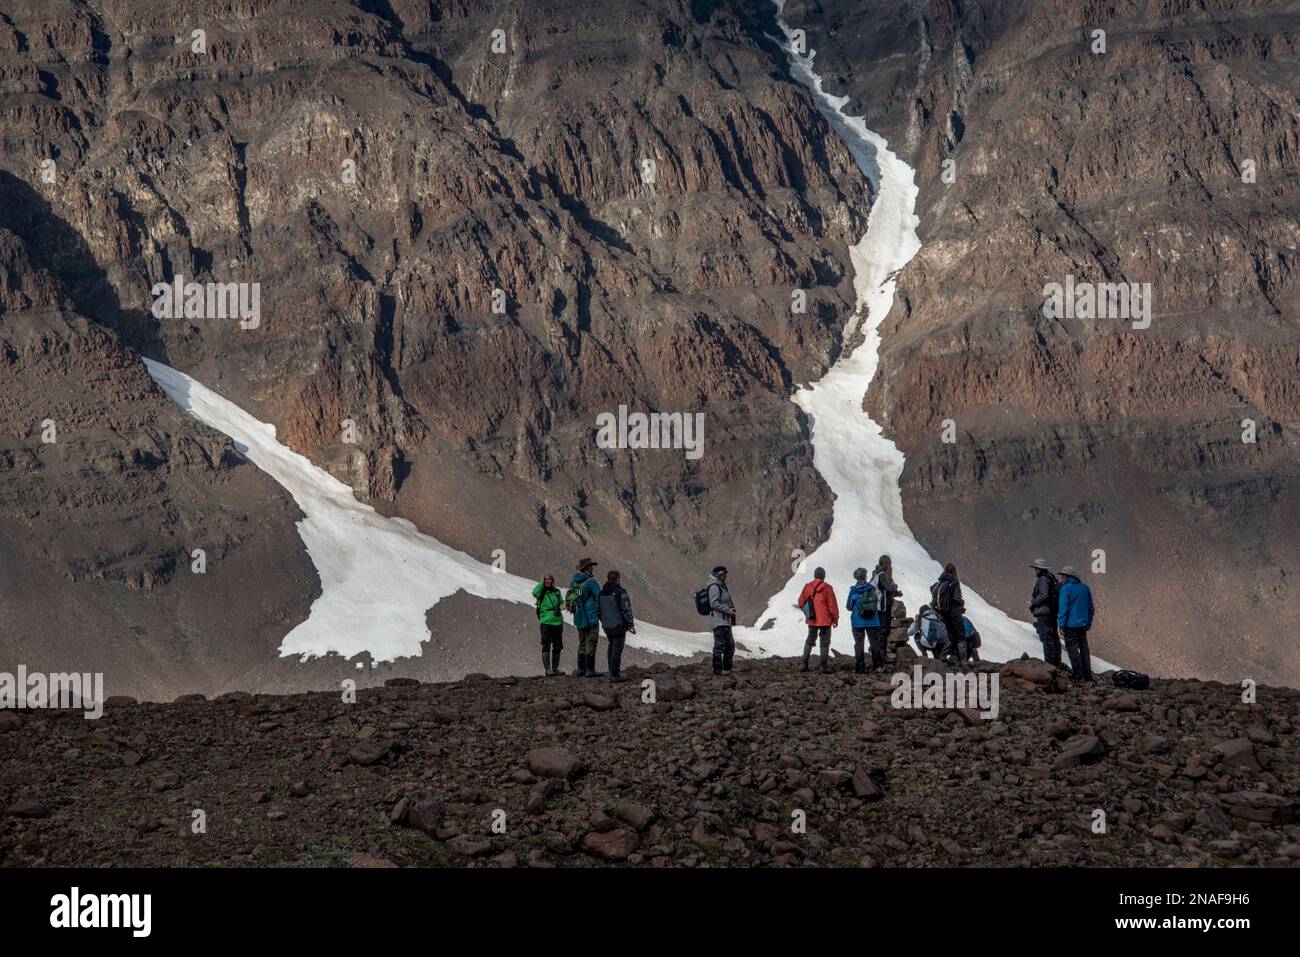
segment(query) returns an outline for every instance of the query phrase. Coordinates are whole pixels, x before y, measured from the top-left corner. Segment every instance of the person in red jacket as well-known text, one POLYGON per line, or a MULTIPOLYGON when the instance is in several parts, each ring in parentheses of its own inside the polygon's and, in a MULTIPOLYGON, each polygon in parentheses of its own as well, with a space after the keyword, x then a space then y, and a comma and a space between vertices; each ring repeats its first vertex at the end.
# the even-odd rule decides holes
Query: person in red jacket
POLYGON ((799 596, 797 604, 804 613, 808 627, 808 633, 804 649, 802 671, 808 672, 811 651, 816 641, 820 638, 821 673, 829 673, 828 659, 832 627, 837 627, 839 615, 838 602, 831 586, 825 582, 825 570, 819 566, 814 572, 814 579, 804 586, 799 596))

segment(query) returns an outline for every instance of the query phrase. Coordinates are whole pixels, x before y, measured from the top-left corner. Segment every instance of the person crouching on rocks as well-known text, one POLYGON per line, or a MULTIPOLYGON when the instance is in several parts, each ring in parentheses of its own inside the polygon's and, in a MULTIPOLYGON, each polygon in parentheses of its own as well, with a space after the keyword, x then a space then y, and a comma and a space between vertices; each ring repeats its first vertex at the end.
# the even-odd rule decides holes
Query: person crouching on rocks
POLYGON ((626 682, 628 678, 620 674, 621 660, 627 634, 636 632, 629 593, 621 586, 620 571, 612 570, 607 573, 607 580, 601 591, 599 601, 599 619, 608 640, 607 654, 610 681, 617 683, 626 682))
POLYGON ((946 653, 949 642, 947 629, 942 619, 933 612, 928 605, 922 605, 907 632, 908 636, 913 638, 917 648, 923 658, 929 657, 931 652, 936 660, 946 653))
POLYGON ((963 616, 964 640, 965 640, 964 665, 973 666, 980 663, 979 649, 982 643, 981 637, 969 617, 963 616))
POLYGON ((546 574, 534 588, 532 592, 536 602, 536 612, 539 622, 545 676, 564 675, 559 669, 563 635, 563 595, 556 586, 553 576, 546 574))
POLYGON ((566 608, 573 614, 579 642, 577 675, 581 677, 599 677, 605 675, 595 671, 595 659, 599 637, 599 598, 601 589, 592 574, 597 563, 589 557, 580 561, 565 598, 566 608))
POLYGON ((825 569, 819 566, 814 572, 813 580, 806 584, 800 593, 797 604, 803 612, 808 626, 808 633, 803 653, 802 671, 808 672, 810 655, 815 642, 820 638, 820 669, 822 673, 830 673, 828 659, 832 628, 838 626, 839 612, 836 598, 831 586, 825 582, 825 569))

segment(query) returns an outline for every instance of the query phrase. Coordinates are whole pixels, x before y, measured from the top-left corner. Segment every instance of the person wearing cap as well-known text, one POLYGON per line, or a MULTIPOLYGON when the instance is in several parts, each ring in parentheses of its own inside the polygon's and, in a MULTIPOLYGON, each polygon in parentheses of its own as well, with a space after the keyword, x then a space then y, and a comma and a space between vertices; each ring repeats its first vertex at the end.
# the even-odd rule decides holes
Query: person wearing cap
POLYGON ((736 611, 727 584, 727 568, 720 565, 713 569, 707 584, 707 590, 710 610, 710 623, 712 627, 714 640, 712 655, 712 667, 715 675, 724 676, 731 674, 735 645, 732 629, 736 622, 736 611))
POLYGON ((576 673, 579 677, 600 677, 605 673, 596 671, 596 654, 599 638, 599 599, 601 589, 593 574, 597 563, 589 557, 580 560, 566 596, 566 606, 570 605, 578 635, 578 665, 576 673))
POLYGON ((1058 624, 1064 636, 1065 647, 1071 663, 1071 679, 1076 682, 1087 682, 1092 680, 1090 657, 1087 636, 1095 615, 1095 608, 1090 588, 1079 580, 1073 566, 1067 565, 1061 571, 1061 582, 1059 596, 1058 624))
POLYGON ((1028 606, 1034 621, 1035 629, 1043 648, 1043 661, 1059 667, 1061 661, 1061 647, 1057 624, 1059 589, 1058 583, 1045 559, 1037 558, 1029 566, 1036 570, 1035 584, 1028 606))
POLYGON ((820 669, 822 673, 830 673, 828 661, 832 628, 838 625, 839 611, 836 597, 831 586, 825 582, 825 569, 818 566, 814 572, 814 578, 803 587, 796 603, 804 613, 808 630, 803 655, 802 671, 808 672, 810 664, 810 654, 814 645, 820 638, 820 669))
POLYGON ((846 607, 851 613, 851 627, 854 641, 855 673, 866 673, 864 646, 867 636, 871 636, 870 649, 873 669, 883 668, 885 664, 885 650, 884 637, 880 632, 883 597, 874 584, 868 580, 866 567, 859 567, 854 572, 855 583, 849 590, 846 607), (868 600, 865 605, 875 604, 875 611, 864 608, 861 613, 859 609, 865 596, 868 600))

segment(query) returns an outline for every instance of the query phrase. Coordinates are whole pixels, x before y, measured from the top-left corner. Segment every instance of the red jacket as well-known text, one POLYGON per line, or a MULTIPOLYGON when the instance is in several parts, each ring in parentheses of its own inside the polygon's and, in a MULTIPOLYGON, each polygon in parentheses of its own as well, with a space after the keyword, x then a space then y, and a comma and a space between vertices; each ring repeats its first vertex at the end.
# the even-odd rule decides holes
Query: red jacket
POLYGON ((814 612, 813 617, 807 619, 807 625, 820 627, 837 625, 839 617, 838 603, 832 587, 823 580, 815 579, 805 585, 799 596, 797 603, 801 608, 811 595, 814 612))

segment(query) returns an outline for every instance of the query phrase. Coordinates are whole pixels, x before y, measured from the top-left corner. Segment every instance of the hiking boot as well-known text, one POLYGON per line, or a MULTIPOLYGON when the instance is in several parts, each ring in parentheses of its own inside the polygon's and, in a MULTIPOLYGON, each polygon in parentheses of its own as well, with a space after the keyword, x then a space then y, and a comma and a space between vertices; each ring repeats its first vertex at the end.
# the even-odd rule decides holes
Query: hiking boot
POLYGON ((630 680, 627 676, 617 675, 611 675, 609 679, 611 683, 625 683, 630 680))
POLYGON ((831 674, 832 670, 829 666, 826 661, 823 660, 821 664, 819 669, 820 673, 825 674, 831 674))
POLYGON ((719 676, 724 677, 730 676, 733 673, 729 670, 725 669, 719 672, 719 676))
POLYGON ((579 653, 577 668, 574 674, 578 677, 586 677, 588 673, 588 656, 579 653))
POLYGON ((545 676, 554 676, 555 672, 551 660, 550 649, 543 649, 543 664, 545 676))

